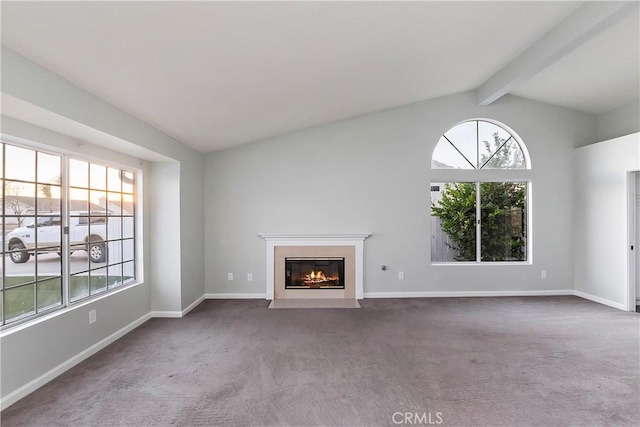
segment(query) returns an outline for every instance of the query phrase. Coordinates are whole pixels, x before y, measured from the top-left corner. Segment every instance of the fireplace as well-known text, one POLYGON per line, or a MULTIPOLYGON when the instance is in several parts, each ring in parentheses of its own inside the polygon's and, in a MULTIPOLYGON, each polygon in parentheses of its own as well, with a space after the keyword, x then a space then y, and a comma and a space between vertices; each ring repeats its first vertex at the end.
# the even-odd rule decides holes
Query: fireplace
POLYGON ((285 289, 345 289, 345 257, 322 257, 318 258, 304 257, 285 258, 285 289))
MULTIPOLYGON (((266 241, 266 298, 272 300, 313 299, 340 299, 355 300, 363 298, 363 253, 364 241, 371 233, 316 234, 310 233, 291 234, 287 233, 259 233, 266 241), (339 270, 340 277, 339 282, 323 284, 330 287, 315 287, 315 285, 300 283, 300 279, 287 282, 287 271, 292 272, 291 268, 287 267, 287 260, 291 261, 328 260, 342 261, 343 269, 339 270), (300 286, 292 289, 288 286, 300 286)), ((322 271, 322 266, 311 266, 302 276, 310 275, 311 271, 322 271)), ((334 276, 331 270, 322 272, 326 276, 334 276)), ((318 280, 314 273, 314 280, 318 280)))

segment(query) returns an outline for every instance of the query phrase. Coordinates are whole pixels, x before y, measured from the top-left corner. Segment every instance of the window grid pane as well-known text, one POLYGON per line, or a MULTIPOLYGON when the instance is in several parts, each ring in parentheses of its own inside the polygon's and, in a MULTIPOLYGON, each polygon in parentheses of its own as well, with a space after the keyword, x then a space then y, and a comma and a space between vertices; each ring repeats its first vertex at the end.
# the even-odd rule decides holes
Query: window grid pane
POLYGON ((5 323, 13 322, 21 320, 25 317, 36 313, 35 310, 35 284, 30 284, 5 290, 4 293, 6 299, 5 304, 5 309, 4 313, 5 317, 5 323))
POLYGON ((61 201, 60 175, 62 160, 62 156, 42 152, 38 150, 2 143, 0 158, 3 164, 0 168, 4 173, 2 177, 2 213, 3 253, 1 287, 2 303, 0 319, 5 324, 23 321, 62 304, 62 289, 60 285, 61 261, 59 256, 61 245, 60 205, 61 201))
POLYGON ((62 156, 25 147, 14 146, 3 142, 0 147, 0 194, 4 202, 0 205, 2 213, 3 258, 0 267, 0 325, 17 324, 43 313, 64 306, 64 286, 69 286, 67 292, 72 303, 105 293, 110 289, 135 281, 135 173, 91 162, 70 158, 68 162, 68 176, 66 181, 62 177, 62 156), (62 273, 62 182, 68 182, 69 230, 69 280, 63 280, 62 273))

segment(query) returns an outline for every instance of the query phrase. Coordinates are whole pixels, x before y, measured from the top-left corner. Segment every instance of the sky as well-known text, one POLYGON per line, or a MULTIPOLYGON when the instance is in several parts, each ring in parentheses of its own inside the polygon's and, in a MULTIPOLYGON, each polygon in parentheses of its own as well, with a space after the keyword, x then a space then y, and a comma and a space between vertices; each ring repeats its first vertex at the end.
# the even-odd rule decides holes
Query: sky
MULTIPOLYGON (((121 192, 134 193, 133 183, 121 180, 121 170, 70 158, 69 165, 69 184, 73 187, 80 187, 85 189, 71 188, 70 193, 71 199, 82 200, 89 200, 96 204, 104 204, 104 200, 115 202, 122 200, 129 202, 133 201, 133 195, 121 194, 121 192), (91 191, 86 190, 91 182, 91 191)), ((38 193, 40 197, 44 196, 40 188, 42 184, 50 184, 52 198, 60 198, 60 184, 62 157, 4 143, 5 149, 5 158, 3 162, 3 151, 0 149, 0 173, 4 164, 4 177, 8 180, 35 182, 39 184, 38 193)), ((34 184, 16 183, 10 184, 19 196, 34 197, 34 184)), ((133 179, 133 173, 124 172, 126 177, 133 179)))

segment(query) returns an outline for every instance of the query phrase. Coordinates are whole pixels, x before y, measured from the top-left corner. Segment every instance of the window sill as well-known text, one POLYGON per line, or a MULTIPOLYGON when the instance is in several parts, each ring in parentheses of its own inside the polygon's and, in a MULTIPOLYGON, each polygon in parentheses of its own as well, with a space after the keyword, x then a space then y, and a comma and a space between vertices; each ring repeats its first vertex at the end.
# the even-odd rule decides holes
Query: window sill
POLYGON ((2 330, 0 330, 0 339, 36 325, 50 320, 54 318, 84 307, 101 300, 144 284, 144 281, 140 281, 129 284, 123 286, 98 296, 62 307, 53 309, 49 313, 21 322, 17 322, 13 325, 10 323, 4 326, 2 330))
POLYGON ((528 266, 534 264, 530 261, 517 261, 511 262, 505 261, 507 262, 432 262, 431 266, 437 267, 456 266, 528 266))

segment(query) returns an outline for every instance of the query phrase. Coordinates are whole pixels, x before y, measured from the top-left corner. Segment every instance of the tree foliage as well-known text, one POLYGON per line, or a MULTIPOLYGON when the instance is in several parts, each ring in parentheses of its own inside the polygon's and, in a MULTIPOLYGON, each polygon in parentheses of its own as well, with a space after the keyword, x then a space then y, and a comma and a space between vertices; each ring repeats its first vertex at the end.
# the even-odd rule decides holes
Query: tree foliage
POLYGON ((441 200, 436 203, 432 203, 432 215, 439 217, 441 221, 441 228, 449 237, 453 244, 452 248, 458 252, 455 260, 462 261, 471 261, 476 259, 476 187, 474 183, 455 183, 457 184, 446 183, 441 200))
MULTIPOLYGON (((480 208, 481 222, 480 245, 482 261, 526 260, 525 234, 526 230, 525 202, 526 198, 526 187, 525 183, 509 182, 483 182, 479 184, 481 209, 480 208)), ((440 200, 432 203, 431 210, 433 215, 440 218, 441 228, 449 237, 451 247, 457 252, 456 261, 476 261, 476 183, 446 183, 440 200)), ((510 150, 501 138, 495 132, 493 144, 484 141, 487 154, 481 157, 481 165, 486 163, 493 168, 505 169, 523 164, 524 160, 521 150, 510 150)))
POLYGON ((525 160, 524 155, 521 149, 513 149, 514 142, 501 138, 497 132, 493 134, 493 144, 488 141, 483 141, 485 149, 484 153, 480 157, 480 167, 490 169, 522 169, 525 165, 525 160))
POLYGON ((38 187, 39 190, 46 199, 48 199, 49 211, 50 213, 52 210, 52 201, 53 195, 52 184, 59 185, 61 181, 61 177, 58 175, 51 180, 51 184, 39 184, 38 187))
POLYGON ((15 215, 15 218, 19 227, 22 226, 26 214, 31 207, 25 203, 21 199, 20 195, 23 191, 23 187, 21 183, 5 182, 5 202, 7 211, 12 215, 15 215))
POLYGON ((481 194, 481 249, 482 261, 525 260, 525 251, 524 230, 525 194, 526 186, 522 183, 485 182, 480 184, 481 194))

